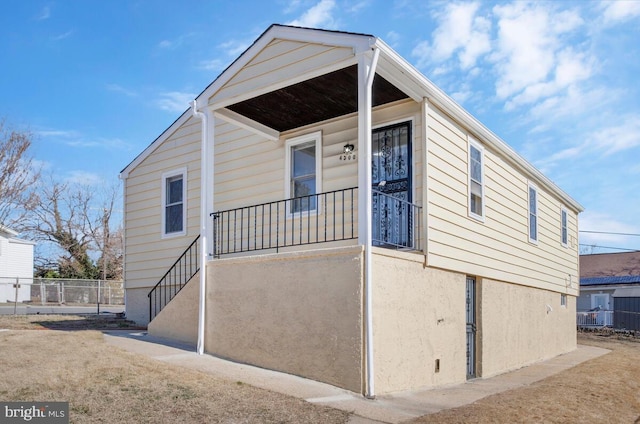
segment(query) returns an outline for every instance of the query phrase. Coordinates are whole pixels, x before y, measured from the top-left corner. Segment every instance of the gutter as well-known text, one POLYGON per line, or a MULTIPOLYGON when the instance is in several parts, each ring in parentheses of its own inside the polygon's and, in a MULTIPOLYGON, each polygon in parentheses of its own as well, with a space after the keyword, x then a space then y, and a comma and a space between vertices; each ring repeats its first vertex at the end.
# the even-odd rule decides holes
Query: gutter
POLYGON ((207 145, 208 133, 207 135, 208 124, 207 115, 197 110, 197 99, 191 102, 193 116, 198 118, 202 121, 201 152, 201 160, 200 221, 200 254, 199 260, 200 264, 199 279, 199 305, 198 324, 197 353, 200 355, 204 354, 205 332, 206 280, 207 242, 207 218, 206 214, 207 208, 207 184, 205 183, 207 179, 207 162, 208 150, 207 145))

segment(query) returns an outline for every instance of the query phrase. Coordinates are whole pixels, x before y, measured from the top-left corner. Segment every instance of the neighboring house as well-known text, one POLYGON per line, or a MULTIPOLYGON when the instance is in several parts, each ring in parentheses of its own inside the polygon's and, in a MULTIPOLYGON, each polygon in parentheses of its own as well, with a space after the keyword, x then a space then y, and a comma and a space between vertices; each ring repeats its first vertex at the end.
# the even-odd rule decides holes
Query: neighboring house
POLYGON ((124 169, 126 313, 129 319, 148 324, 149 333, 197 343, 197 351, 325 382, 367 395, 463 382, 468 378, 493 376, 576 348, 575 308, 578 291, 578 215, 583 208, 378 38, 368 35, 273 25, 196 98, 191 107, 124 169))
POLYGON ((34 257, 34 247, 35 243, 18 238, 18 233, 6 227, 0 225, 0 302, 15 302, 17 297, 18 302, 31 301, 31 286, 33 279, 34 257), (18 280, 19 286, 16 293, 15 285, 18 280))
POLYGON ((627 252, 623 253, 611 253, 584 255, 580 255, 580 294, 577 300, 577 321, 579 326, 613 326, 617 328, 627 328, 632 321, 633 310, 627 311, 628 307, 634 307, 635 301, 631 299, 640 287, 640 252, 627 252), (616 302, 621 307, 616 308, 616 302), (616 301, 618 297, 622 299, 616 301))

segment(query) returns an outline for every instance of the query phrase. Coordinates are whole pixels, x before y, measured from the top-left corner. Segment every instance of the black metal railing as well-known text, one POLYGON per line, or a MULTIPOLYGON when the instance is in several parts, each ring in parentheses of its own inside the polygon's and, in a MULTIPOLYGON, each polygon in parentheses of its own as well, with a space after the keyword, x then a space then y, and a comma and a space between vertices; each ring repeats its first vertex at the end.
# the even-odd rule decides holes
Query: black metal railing
POLYGON ((392 194, 386 194, 374 189, 372 192, 372 237, 373 245, 377 246, 410 250, 421 250, 421 207, 417 205, 405 200, 400 197, 404 192, 392 194))
POLYGON ((199 245, 198 241, 200 237, 199 234, 191 244, 169 269, 148 294, 149 302, 149 321, 153 320, 158 314, 196 274, 200 268, 199 263, 199 245))
POLYGON ((217 212, 212 214, 213 220, 214 258, 227 254, 274 249, 277 253, 281 248, 319 243, 357 239, 357 187, 338 190, 217 212))

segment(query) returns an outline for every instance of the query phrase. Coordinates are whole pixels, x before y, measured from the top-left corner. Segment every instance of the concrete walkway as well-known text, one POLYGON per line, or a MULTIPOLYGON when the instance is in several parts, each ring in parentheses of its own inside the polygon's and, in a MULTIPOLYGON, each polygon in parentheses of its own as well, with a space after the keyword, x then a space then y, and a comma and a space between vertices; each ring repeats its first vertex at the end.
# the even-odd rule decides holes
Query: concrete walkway
POLYGON ((376 423, 398 423, 424 415, 469 404, 485 397, 519 387, 526 386, 586 361, 608 353, 606 349, 581 345, 574 351, 555 358, 491 378, 474 380, 463 384, 437 389, 426 389, 381 396, 373 400, 368 400, 358 394, 323 383, 287 374, 224 360, 210 355, 197 355, 193 346, 153 337, 144 332, 118 331, 105 331, 105 338, 108 343, 128 351, 144 355, 160 361, 205 372, 232 381, 238 381, 262 388, 353 413, 349 422, 353 424, 376 423))

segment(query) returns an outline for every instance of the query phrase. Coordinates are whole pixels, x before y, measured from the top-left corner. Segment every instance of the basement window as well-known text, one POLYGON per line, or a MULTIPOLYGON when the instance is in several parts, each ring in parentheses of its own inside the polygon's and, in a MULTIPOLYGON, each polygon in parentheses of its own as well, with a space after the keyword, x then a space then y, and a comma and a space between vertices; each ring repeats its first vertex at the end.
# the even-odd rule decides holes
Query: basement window
POLYGON ((561 294, 560 304, 562 307, 566 307, 567 305, 567 295, 565 294, 561 294))

